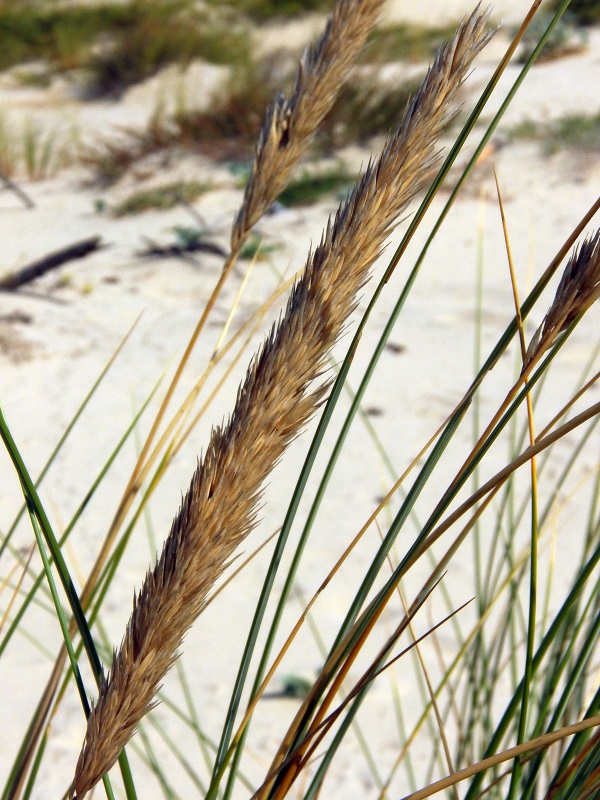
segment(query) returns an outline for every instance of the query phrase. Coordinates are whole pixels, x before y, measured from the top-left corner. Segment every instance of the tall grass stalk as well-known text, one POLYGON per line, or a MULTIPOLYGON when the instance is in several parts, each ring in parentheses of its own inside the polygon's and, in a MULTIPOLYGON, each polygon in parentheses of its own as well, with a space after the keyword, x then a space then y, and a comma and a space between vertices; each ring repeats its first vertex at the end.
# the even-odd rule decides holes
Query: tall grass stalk
MULTIPOLYGON (((292 292, 284 317, 271 333, 249 370, 229 423, 215 431, 158 562, 138 596, 124 642, 92 714, 74 782, 74 796, 82 797, 113 764, 121 749, 150 707, 159 682, 172 664, 184 634, 204 606, 206 596, 238 546, 254 526, 255 510, 262 484, 288 444, 314 412, 322 397, 323 388, 308 393, 308 387, 323 369, 325 353, 334 345, 365 281, 401 211, 421 185, 428 170, 436 139, 448 119, 447 109, 465 77, 474 57, 490 38, 483 30, 485 18, 474 16, 461 28, 450 45, 441 51, 421 89, 412 102, 398 133, 389 140, 378 162, 369 167, 346 203, 341 207, 292 292), (217 508, 236 509, 227 520, 218 516, 217 508), (135 705, 128 706, 125 697, 138 697, 135 705), (304 343, 299 353, 295 345, 304 343)), ((252 203, 253 193, 246 193, 244 204, 252 203)))
POLYGON ((131 740, 165 798, 179 795, 176 781, 157 746, 157 735, 200 796, 214 800, 242 794, 258 800, 279 800, 296 791, 307 800, 317 798, 350 730, 356 730, 369 775, 381 799, 417 787, 407 798, 417 800, 448 788, 470 800, 479 797, 558 800, 593 796, 600 779, 598 662, 600 530, 600 464, 588 476, 589 511, 580 546, 555 602, 553 572, 547 576, 545 603, 539 603, 538 564, 559 492, 595 444, 600 403, 587 400, 597 386, 599 342, 571 395, 555 404, 550 422, 536 423, 549 376, 571 344, 573 333, 600 295, 600 231, 581 238, 600 206, 598 199, 571 232, 525 299, 521 302, 504 224, 516 314, 487 356, 478 358, 475 376, 452 411, 406 469, 400 470, 372 428, 370 434, 393 483, 304 607, 292 630, 281 639, 284 609, 302 565, 318 510, 386 343, 457 194, 568 3, 562 1, 473 152, 406 279, 351 402, 294 548, 290 535, 312 467, 323 444, 370 315, 487 102, 540 4, 536 0, 433 180, 439 138, 456 113, 458 91, 490 36, 487 13, 475 11, 440 50, 400 121, 331 220, 293 285, 286 307, 250 363, 230 416, 214 428, 162 549, 134 598, 132 614, 108 672, 102 670, 114 647, 105 634, 102 612, 119 579, 123 556, 174 460, 283 289, 232 333, 236 299, 205 370, 178 408, 173 401, 194 349, 253 228, 284 189, 374 25, 382 5, 379 0, 338 0, 321 40, 305 54, 289 97, 278 96, 266 114, 242 203, 231 228, 231 250, 155 414, 82 590, 77 592, 63 549, 151 400, 152 392, 102 467, 59 540, 2 414, 0 429, 18 475, 43 564, 40 572, 11 543, 22 511, 0 546, 22 569, 10 568, 3 591, 12 587, 0 649, 1 657, 24 626, 25 613, 37 602, 58 622, 64 641, 8 776, 1 800, 26 797, 36 791, 56 710, 76 683, 88 724, 74 774, 63 777, 71 800, 84 797, 102 779, 109 797, 113 796, 107 773, 119 758, 127 798, 136 797, 135 776, 123 749, 131 740), (322 413, 280 531, 254 548, 273 547, 220 729, 206 733, 180 652, 188 629, 225 586, 234 588, 250 558, 232 572, 230 563, 256 524, 265 482, 288 447, 322 405, 322 413), (280 666, 298 643, 307 619, 322 647, 323 665, 276 740, 259 778, 246 776, 244 759, 251 746, 253 718, 280 666), (399 748, 391 763, 379 759, 362 724, 366 699, 399 662, 409 682, 408 652, 424 687, 416 720, 398 715, 399 748), (426 195, 371 297, 335 378, 330 366, 331 351, 351 321, 372 269, 409 202, 424 189, 426 195), (319 606, 374 523, 381 534, 333 634, 321 636, 319 606), (444 576, 469 536, 476 544, 477 604, 455 601, 444 576), (520 354, 520 368, 484 417, 479 393, 514 342, 520 354), (185 728, 202 755, 199 759, 152 714, 159 701, 185 728), (474 407, 476 437, 457 464, 452 454, 474 407), (84 649, 99 690, 90 708, 82 660, 84 649), (541 309, 543 292, 570 253, 553 300, 541 309), (424 726, 428 736, 428 758, 410 758, 424 726), (423 612, 440 598, 445 609, 423 628, 423 612), (216 388, 195 408, 209 376, 219 368, 216 388), (279 602, 271 597, 281 564, 287 565, 279 602), (177 701, 161 686, 168 672, 181 691, 177 701), (542 321, 530 337, 526 320, 533 310, 542 321), (529 508, 530 534, 525 544, 518 535, 529 508), (524 489, 517 471, 528 464, 532 477, 524 489), (448 657, 441 637, 453 630, 452 655, 448 657), (507 443, 501 465, 487 460, 507 443), (566 459, 556 448, 570 443, 566 459), (397 772, 408 761, 404 783, 397 772), (486 549, 486 531, 495 541, 486 549))

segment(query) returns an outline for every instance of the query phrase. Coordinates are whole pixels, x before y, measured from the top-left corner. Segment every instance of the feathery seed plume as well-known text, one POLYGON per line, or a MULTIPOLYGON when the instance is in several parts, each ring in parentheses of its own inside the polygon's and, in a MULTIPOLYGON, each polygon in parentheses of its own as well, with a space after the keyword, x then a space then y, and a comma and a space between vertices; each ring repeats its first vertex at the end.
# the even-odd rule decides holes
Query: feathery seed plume
POLYGON ((332 106, 341 87, 347 78, 351 66, 375 24, 383 4, 383 0, 338 0, 322 36, 314 46, 307 49, 299 66, 293 89, 289 98, 278 95, 269 108, 257 144, 252 170, 245 191, 244 201, 232 228, 231 246, 234 253, 249 231, 279 195, 288 182, 292 171, 319 125, 332 106))
POLYGON ((555 297, 542 323, 532 338, 526 354, 526 366, 545 343, 554 338, 565 329, 600 296, 600 231, 597 231, 593 236, 584 240, 579 247, 575 249, 568 261, 558 286, 555 297))
POLYGON ((339 336, 373 265, 406 204, 422 188, 432 164, 437 137, 453 114, 449 107, 477 54, 492 36, 484 30, 488 15, 476 11, 461 26, 452 41, 441 48, 419 91, 409 104, 398 132, 388 140, 380 157, 368 167, 351 194, 329 222, 318 247, 309 255, 305 272, 293 288, 283 317, 275 324, 252 363, 239 390, 232 415, 222 426, 215 428, 155 567, 149 571, 137 597, 120 650, 116 654, 89 720, 72 787, 71 797, 80 800, 113 764, 146 712, 152 707, 157 688, 176 657, 184 635, 203 608, 210 589, 231 560, 233 553, 255 524, 256 508, 264 480, 321 401, 327 386, 308 387, 325 369, 326 355, 339 336))

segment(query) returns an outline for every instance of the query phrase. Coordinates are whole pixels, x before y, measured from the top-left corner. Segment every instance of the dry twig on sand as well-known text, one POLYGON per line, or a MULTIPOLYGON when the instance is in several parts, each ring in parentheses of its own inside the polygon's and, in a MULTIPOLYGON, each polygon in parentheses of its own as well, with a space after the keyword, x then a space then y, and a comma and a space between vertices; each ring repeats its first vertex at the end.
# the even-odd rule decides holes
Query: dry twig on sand
POLYGON ((0 290, 14 290, 40 277, 51 270, 57 268, 70 261, 82 258, 106 246, 102 244, 100 236, 93 236, 79 241, 71 245, 49 254, 41 259, 31 263, 23 268, 0 279, 0 290))

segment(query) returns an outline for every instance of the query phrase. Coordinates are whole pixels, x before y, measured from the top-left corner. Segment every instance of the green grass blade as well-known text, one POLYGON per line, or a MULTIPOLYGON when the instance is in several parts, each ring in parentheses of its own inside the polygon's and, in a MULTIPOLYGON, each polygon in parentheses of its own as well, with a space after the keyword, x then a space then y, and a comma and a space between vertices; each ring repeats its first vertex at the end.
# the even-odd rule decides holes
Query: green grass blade
MULTIPOLYGON (((43 467, 35 483, 36 489, 40 485, 82 414, 104 379, 136 326, 139 319, 138 318, 122 340, 94 382, 62 434, 43 467)), ((26 509, 25 503, 11 525, 0 545, 0 558, 8 545, 26 509)))
MULTIPOLYGON (((572 610, 577 604, 589 580, 600 562, 600 544, 598 544, 574 582, 572 587, 537 649, 533 662, 533 670, 535 674, 540 667, 544 659, 559 635, 565 624, 568 624, 572 610)), ((519 685, 513 695, 484 753, 483 758, 493 755, 501 745, 502 740, 515 716, 519 707, 522 686, 519 685)), ((473 780, 465 796, 465 800, 475 800, 480 790, 484 775, 480 773, 473 780)))
POLYGON ((3 412, 0 407, 0 434, 9 454, 21 482, 26 500, 39 522, 45 539, 57 568, 62 585, 86 648, 86 651, 98 685, 102 678, 102 666, 81 607, 78 596, 72 581, 67 567, 47 516, 31 479, 10 432, 3 412))
MULTIPOLYGON (((79 505, 58 542, 60 548, 68 539, 81 515, 97 490, 101 485, 107 473, 133 431, 138 421, 150 402, 159 384, 157 384, 146 400, 133 421, 122 436, 79 505)), ((15 616, 5 635, 0 642, 0 658, 4 652, 10 640, 18 628, 22 618, 44 578, 43 572, 37 575, 24 601, 15 616)))
MULTIPOLYGON (((457 157, 487 102, 505 67, 505 62, 493 75, 478 101, 419 208, 388 267, 384 277, 378 285, 360 322, 333 388, 331 396, 323 413, 321 422, 330 417, 364 328, 379 297, 430 204, 457 157)), ((321 424, 315 435, 289 507, 280 537, 281 549, 279 542, 267 575, 255 617, 249 634, 225 723, 213 780, 221 780, 218 776, 230 739, 258 630, 261 624, 275 573, 309 475, 322 439, 321 424)), ((318 507, 348 431, 374 369, 417 275, 427 249, 413 271, 380 340, 376 352, 372 358, 329 461, 311 510, 311 520, 307 523, 297 550, 298 562, 305 545, 318 507)), ((254 693, 260 684, 278 623, 289 586, 286 586, 275 615, 254 684, 254 693)), ((447 213, 460 187, 492 133, 491 128, 464 173, 446 207, 447 213)), ((504 106, 496 117, 496 125, 504 110, 504 106)), ((232 765, 232 775, 236 771, 232 765)))
MULTIPOLYGON (((549 721, 542 731, 541 723, 549 707, 550 697, 545 700, 544 706, 539 713, 540 722, 532 732, 532 737, 554 730, 561 724, 561 719, 576 689, 577 685, 594 654, 594 650, 600 636, 600 616, 598 612, 583 641, 578 647, 576 653, 575 663, 571 666, 570 659, 575 650, 576 638, 579 630, 588 619, 587 613, 593 602, 593 595, 589 598, 588 607, 581 616, 572 630, 571 640, 561 664, 553 668, 552 685, 556 686, 561 675, 566 673, 567 677, 565 686, 559 697, 549 721)), ((527 766, 526 781, 520 794, 520 800, 530 800, 535 790, 535 782, 543 763, 543 753, 534 758, 527 766)), ((597 584, 596 591, 600 588, 597 584)))

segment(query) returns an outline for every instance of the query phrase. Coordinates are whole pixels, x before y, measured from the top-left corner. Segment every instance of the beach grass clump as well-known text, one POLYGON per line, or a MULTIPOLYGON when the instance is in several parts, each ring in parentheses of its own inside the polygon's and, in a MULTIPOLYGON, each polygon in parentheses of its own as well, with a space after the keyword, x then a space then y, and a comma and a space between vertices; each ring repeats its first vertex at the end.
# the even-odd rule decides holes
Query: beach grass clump
MULTIPOLYGON (((380 157, 370 165, 327 228, 320 243, 308 259, 304 273, 293 288, 284 316, 273 328, 252 364, 238 393, 235 408, 227 422, 215 429, 158 561, 137 596, 125 636, 88 721, 86 737, 76 769, 72 798, 82 798, 115 762, 121 750, 152 706, 160 681, 173 664, 186 631, 205 606, 208 593, 256 522, 256 509, 266 477, 321 402, 327 385, 311 386, 324 369, 326 355, 340 335, 367 277, 400 213, 422 186, 434 158, 437 139, 455 111, 451 106, 474 58, 491 37, 485 30, 486 16, 473 15, 438 55, 395 134, 389 138, 380 157), (219 514, 219 509, 231 509, 224 520, 219 514)), ((276 157, 266 136, 280 142, 284 131, 292 147, 295 121, 301 132, 303 121, 294 119, 301 102, 284 115, 285 101, 270 110, 241 211, 237 214, 232 239, 233 249, 277 195, 264 186, 266 163, 276 157), (289 127, 279 130, 284 119, 289 127)))
POLYGON ((576 152, 600 152, 600 113, 587 115, 583 114, 572 114, 561 117, 545 127, 542 137, 544 147, 548 152, 553 153, 566 149, 570 149, 576 152))
POLYGON ((2 47, 0 51, 0 70, 28 61, 44 59, 51 69, 62 71, 77 69, 85 71, 88 89, 94 93, 116 93, 153 74, 162 67, 170 63, 185 64, 196 58, 202 58, 215 63, 232 63, 247 56, 249 44, 246 32, 239 26, 226 22, 217 14, 208 15, 200 11, 191 0, 126 0, 120 3, 113 0, 79 4, 42 3, 32 0, 16 3, 4 0, 0 4, 0 30, 2 34, 2 47))
POLYGON ((112 211, 115 216, 120 217, 143 212, 149 210, 168 210, 183 202, 190 203, 213 188, 212 183, 193 180, 187 181, 179 180, 135 191, 115 205, 112 211))
POLYGON ((6 112, 2 111, 0 115, 0 172, 7 177, 24 177, 33 181, 42 180, 51 176, 59 169, 71 163, 74 149, 63 134, 55 128, 45 126, 39 121, 29 116, 19 125, 14 122, 6 112))
POLYGON ((21 86, 39 89, 46 89, 51 85, 53 77, 47 67, 37 68, 23 67, 25 68, 13 69, 12 76, 21 86))
POLYGON ((91 92, 101 94, 118 94, 129 86, 151 76, 163 67, 173 63, 185 66, 195 59, 203 59, 216 64, 233 64, 247 59, 249 43, 246 31, 238 25, 203 14, 188 0, 159 0, 149 3, 144 0, 131 0, 126 7, 130 18, 112 29, 108 44, 97 52, 91 54, 86 64, 91 92))
POLYGON ((61 138, 55 129, 46 129, 38 122, 30 118, 24 122, 22 134, 22 154, 26 174, 29 180, 40 180, 50 176, 60 164, 65 165, 66 150, 61 145, 61 138))
POLYGON ((600 114, 574 114, 562 116, 552 122, 544 123, 529 120, 524 120, 511 128, 509 134, 512 139, 519 139, 538 141, 546 155, 553 155, 559 152, 584 153, 592 153, 600 150, 600 114))
POLYGON ((24 62, 42 59, 49 62, 57 69, 70 69, 82 66, 87 60, 90 48, 100 34, 110 31, 130 20, 123 4, 104 2, 88 4, 58 5, 54 3, 42 3, 30 0, 15 3, 10 0, 1 0, 0 5, 0 29, 2 33, 2 47, 0 51, 0 69, 5 69, 24 62))
POLYGON ((326 13, 330 12, 334 5, 333 0, 239 0, 235 4, 235 8, 242 11, 255 21, 260 22, 276 19, 295 17, 307 12, 319 12, 326 13))
POLYGON ((6 112, 2 111, 0 114, 0 173, 8 177, 12 177, 17 171, 20 159, 19 151, 14 130, 8 119, 6 112))
POLYGON ((288 207, 308 205, 327 197, 348 193, 357 179, 343 166, 315 172, 310 172, 306 170, 292 179, 281 193, 278 199, 281 204, 288 207))
POLYGON ((454 26, 448 25, 441 27, 430 27, 416 24, 402 23, 397 23, 392 25, 381 26, 374 30, 358 59, 360 63, 371 64, 378 64, 401 61, 421 62, 430 60, 442 42, 448 39, 454 31, 454 26))
MULTIPOLYGON (((258 65, 251 65, 235 71, 206 108, 195 108, 187 103, 183 94, 178 98, 174 111, 166 115, 163 105, 158 104, 147 125, 140 129, 127 128, 112 136, 88 145, 80 153, 81 162, 91 169, 98 181, 103 184, 115 183, 136 163, 157 152, 182 150, 207 156, 216 160, 241 164, 250 159, 263 122, 264 112, 275 92, 273 77, 258 65)), ((342 86, 313 137, 312 153, 329 152, 353 142, 367 143, 374 137, 384 137, 397 126, 409 100, 419 86, 419 78, 383 83, 376 76, 353 74, 352 80, 342 86)))
MULTIPOLYGON (((571 16, 580 24, 585 26, 597 24, 600 20, 600 0, 571 0, 568 11, 571 16)), ((560 0, 552 0, 548 7, 554 11, 560 7, 560 0)))
MULTIPOLYGON (((466 800, 593 800, 600 785, 600 572, 600 471, 598 459, 600 348, 597 326, 576 330, 600 298, 600 231, 590 232, 600 198, 578 219, 523 301, 515 278, 508 225, 504 224, 507 280, 513 291, 496 343, 490 345, 480 262, 463 315, 473 319, 475 362, 460 390, 432 416, 438 397, 428 392, 425 445, 411 440, 419 409, 407 402, 410 374, 399 371, 415 353, 437 393, 455 364, 425 349, 429 295, 404 358, 380 377, 395 387, 393 443, 379 439, 374 423, 381 406, 362 402, 379 361, 403 349, 388 342, 448 210, 500 120, 500 111, 457 176, 452 167, 535 11, 531 10, 440 167, 440 138, 459 112, 461 87, 491 35, 488 12, 474 11, 443 46, 386 139, 308 251, 303 270, 235 327, 245 275, 200 376, 190 356, 213 311, 223 311, 224 288, 240 257, 259 251, 269 208, 284 197, 382 7, 376 0, 339 0, 322 38, 304 57, 288 95, 278 95, 268 108, 221 270, 149 427, 140 423, 155 395, 150 391, 58 540, 37 488, 109 367, 102 373, 37 482, 31 478, 0 408, 0 433, 20 481, 35 540, 26 554, 12 540, 20 515, 0 540, 2 561, 0 649, 36 639, 22 619, 33 602, 59 622, 64 642, 7 774, 2 797, 18 800, 48 790, 42 779, 59 709, 75 683, 87 721, 79 758, 64 782, 64 796, 80 800, 103 779, 107 797, 115 796, 107 771, 119 760, 126 797, 250 797, 254 800, 314 799, 332 794, 418 800, 447 791, 466 800), (181 446, 186 442, 202 453, 162 546, 156 549, 118 646, 109 640, 102 616, 121 576, 131 586, 121 560, 181 446), (81 543, 70 536, 130 435, 149 429, 137 446, 137 458, 81 592, 65 560, 81 543), (183 644, 190 626, 229 585, 233 611, 252 605, 248 631, 237 629, 239 665, 222 707, 219 689, 196 699, 185 663, 201 674, 210 665, 220 672, 229 658, 219 616, 214 639, 192 654, 183 644), (355 417, 365 423, 357 458, 371 445, 380 459, 386 491, 365 509, 364 524, 347 537, 344 515, 317 518, 325 492, 341 511, 350 494, 361 488, 343 454, 355 417), (286 451, 320 409, 321 415, 282 521, 255 549, 248 537, 259 526, 265 485, 286 451), (189 440, 199 419, 259 330, 263 339, 242 377, 230 414, 212 427, 205 448, 189 440), (414 262, 408 248, 448 173, 456 186, 414 262), (237 589, 241 571, 270 548, 266 561, 253 564, 263 582, 255 593, 237 589), (386 249, 410 201, 427 189, 394 252, 386 249), (308 537, 319 525, 334 554, 330 565, 308 537), (96 683, 95 702, 78 665, 84 648, 96 683), (271 714, 272 684, 285 674, 283 705, 271 714), (387 251, 387 265, 375 290, 367 287, 372 268, 387 251), (299 677, 312 636, 319 669, 299 677), (199 409, 195 405, 210 376, 216 383, 199 409), (185 369, 189 392, 182 401, 176 394, 185 369), (366 368, 355 356, 364 345, 371 354, 366 368), (292 598, 302 605, 297 621, 289 619, 292 598), (387 290, 394 308, 375 305, 387 290), (328 483, 340 468, 341 492, 328 483), (276 319, 264 333, 265 314, 271 309, 276 319), (36 544, 43 567, 28 560, 36 544), (574 378, 573 365, 584 353, 582 371, 574 378), (262 713, 267 727, 251 739, 262 713), (279 316, 272 308, 290 290, 279 316), (344 333, 352 340, 338 359, 344 333), (351 320, 368 293, 365 312, 351 320), (569 373, 553 372, 563 358, 569 373), (315 593, 304 598, 304 577, 315 593), (337 400, 347 396, 347 409, 336 409, 337 400), (287 670, 287 655, 300 659, 287 670)), ((441 279, 439 307, 446 313, 454 266, 444 241, 430 261, 441 279)), ((182 246, 203 243, 204 226, 174 230, 182 246)), ((462 346, 449 327, 449 352, 462 346)), ((380 496, 381 474, 368 485, 380 496)), ((490 305, 495 313, 503 299, 496 292, 490 305)), ((507 220, 498 182, 500 217, 507 220)), ((97 440, 98 426, 85 433, 97 440)))

